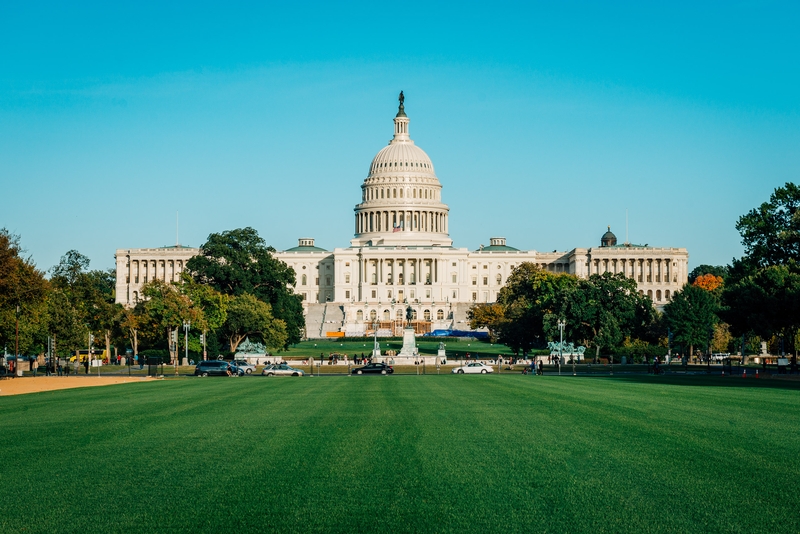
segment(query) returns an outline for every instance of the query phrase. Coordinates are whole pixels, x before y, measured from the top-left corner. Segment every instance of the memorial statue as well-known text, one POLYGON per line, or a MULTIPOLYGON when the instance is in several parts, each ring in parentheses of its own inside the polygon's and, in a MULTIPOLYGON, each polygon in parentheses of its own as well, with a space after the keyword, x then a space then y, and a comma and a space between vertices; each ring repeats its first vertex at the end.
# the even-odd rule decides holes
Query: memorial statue
MULTIPOLYGON (((406 320, 410 322, 413 318, 413 310, 411 306, 408 306, 406 309, 406 320)), ((402 96, 402 91, 401 94, 402 96)))
POLYGON ((399 101, 401 106, 404 105, 404 95, 402 89, 399 95, 399 101))

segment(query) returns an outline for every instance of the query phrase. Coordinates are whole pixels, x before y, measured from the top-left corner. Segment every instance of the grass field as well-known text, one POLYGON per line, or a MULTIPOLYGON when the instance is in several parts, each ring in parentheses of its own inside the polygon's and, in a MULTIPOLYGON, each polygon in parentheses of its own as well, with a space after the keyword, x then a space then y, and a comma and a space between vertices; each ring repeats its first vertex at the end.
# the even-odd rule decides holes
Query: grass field
POLYGON ((505 376, 394 376, 281 379, 179 379, 0 398, 1 506, 0 532, 681 532, 800 532, 800 395, 796 383, 695 377, 580 378, 505 376))
MULTIPOLYGON (((334 352, 345 354, 352 358, 356 354, 364 353, 367 357, 372 350, 372 340, 368 341, 309 340, 293 345, 289 350, 277 353, 285 358, 303 358, 311 356, 318 358, 320 353, 324 353, 325 357, 334 352)), ((472 340, 468 341, 446 341, 447 356, 451 358, 462 357, 467 353, 473 355, 477 354, 479 358, 494 358, 498 355, 509 356, 514 353, 507 346, 479 340, 472 340)), ((416 342, 420 354, 436 355, 440 340, 435 338, 429 338, 419 337, 416 342)), ((402 340, 388 341, 377 338, 382 351, 394 350, 399 352, 402 347, 402 340)))

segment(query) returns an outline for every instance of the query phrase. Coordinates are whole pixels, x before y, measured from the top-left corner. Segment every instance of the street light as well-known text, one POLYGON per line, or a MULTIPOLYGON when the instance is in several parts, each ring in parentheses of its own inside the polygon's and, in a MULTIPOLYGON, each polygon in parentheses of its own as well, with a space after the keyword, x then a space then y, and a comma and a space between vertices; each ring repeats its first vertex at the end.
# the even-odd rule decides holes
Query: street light
MULTIPOLYGON (((191 325, 191 321, 183 321, 183 328, 185 332, 185 359, 188 364, 188 333, 190 329, 191 325)), ((176 355, 176 375, 177 373, 177 353, 176 355)))
MULTIPOLYGON (((559 366, 558 364, 559 376, 561 373, 561 363, 563 355, 563 332, 565 327, 565 323, 562 319, 557 324, 560 332, 559 355, 559 366)), ((573 363, 573 374, 575 374, 574 371, 574 360, 573 363)))

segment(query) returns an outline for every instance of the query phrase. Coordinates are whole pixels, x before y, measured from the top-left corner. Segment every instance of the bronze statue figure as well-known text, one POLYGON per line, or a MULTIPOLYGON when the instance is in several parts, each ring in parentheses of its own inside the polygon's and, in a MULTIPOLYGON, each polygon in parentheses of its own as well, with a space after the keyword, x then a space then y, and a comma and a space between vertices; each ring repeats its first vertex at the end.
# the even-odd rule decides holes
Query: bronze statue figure
POLYGON ((404 103, 404 95, 402 89, 399 95, 399 100, 401 107, 404 103))

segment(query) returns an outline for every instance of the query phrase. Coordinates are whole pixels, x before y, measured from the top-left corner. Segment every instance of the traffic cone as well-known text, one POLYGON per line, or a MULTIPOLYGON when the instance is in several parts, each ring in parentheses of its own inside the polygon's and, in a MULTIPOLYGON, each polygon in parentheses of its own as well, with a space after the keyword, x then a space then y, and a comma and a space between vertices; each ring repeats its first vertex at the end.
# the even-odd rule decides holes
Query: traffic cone
POLYGON ((746 378, 747 377, 746 374, 746 369, 743 370, 742 378, 746 378))

